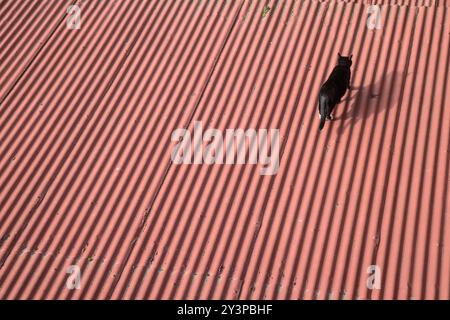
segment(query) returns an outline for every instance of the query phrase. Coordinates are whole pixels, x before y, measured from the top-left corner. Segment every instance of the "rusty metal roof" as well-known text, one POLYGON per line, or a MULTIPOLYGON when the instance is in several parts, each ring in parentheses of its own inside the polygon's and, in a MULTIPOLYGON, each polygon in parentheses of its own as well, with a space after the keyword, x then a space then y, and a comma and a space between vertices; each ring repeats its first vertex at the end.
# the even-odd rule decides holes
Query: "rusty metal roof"
POLYGON ((450 1, 205 1, 62 0, 30 1, 0 0, 0 297, 26 299, 208 299, 450 299, 450 66, 450 1), (172 132, 178 128, 192 129, 195 120, 210 128, 279 128, 281 136, 280 167, 277 175, 261 176, 256 165, 177 165, 171 162, 172 132), (337 53, 354 54, 352 89, 335 111, 335 119, 318 133, 317 92, 336 62, 337 53), (73 3, 81 7, 81 28, 73 31, 66 26, 67 8, 73 3), (371 30, 366 26, 369 3, 381 5, 381 29, 371 30), (67 289, 68 266, 77 264, 81 271, 80 290, 67 289), (381 273, 381 289, 367 289, 368 268, 374 264, 381 273))

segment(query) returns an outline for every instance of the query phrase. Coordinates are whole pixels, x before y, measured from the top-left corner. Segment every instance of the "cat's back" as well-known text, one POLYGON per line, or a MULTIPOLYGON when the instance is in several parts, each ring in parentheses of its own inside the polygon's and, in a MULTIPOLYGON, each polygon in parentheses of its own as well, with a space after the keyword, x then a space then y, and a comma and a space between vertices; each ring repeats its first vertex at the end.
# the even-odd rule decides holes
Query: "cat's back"
POLYGON ((343 66, 339 65, 335 67, 332 72, 329 79, 331 82, 335 82, 338 83, 342 81, 346 81, 349 78, 350 74, 350 68, 346 66, 343 66))

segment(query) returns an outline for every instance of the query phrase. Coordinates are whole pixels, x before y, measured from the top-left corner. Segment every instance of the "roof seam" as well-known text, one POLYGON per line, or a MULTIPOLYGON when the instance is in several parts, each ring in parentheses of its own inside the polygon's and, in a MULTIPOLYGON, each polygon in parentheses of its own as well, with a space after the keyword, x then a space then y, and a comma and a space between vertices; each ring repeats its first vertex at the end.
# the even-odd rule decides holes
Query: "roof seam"
MULTIPOLYGON (((19 237, 22 231, 23 231, 27 228, 28 224, 35 212, 43 201, 48 191, 58 175, 63 164, 62 163, 59 169, 53 174, 46 185, 39 199, 31 209, 28 219, 24 222, 15 235, 11 245, 6 250, 6 252, 2 259, 0 259, 0 269, 2 269, 12 252, 14 244, 19 237)), ((94 108, 94 110, 106 95, 111 88, 116 79, 130 54, 142 33, 142 28, 137 34, 137 35, 131 43, 123 58, 117 66, 116 70, 112 74, 110 79, 104 90, 100 95, 94 108)), ((64 19, 67 13, 65 13, 62 20, 57 24, 58 28, 60 24, 64 19)), ((11 92, 12 91, 8 91, 4 98, 11 92)), ((51 34, 55 33, 57 28, 51 33, 51 34)), ((77 2, 79 0, 75 0, 73 4, 77 2)), ((0 100, 0 104, 4 101, 0 100)), ((79 131, 79 135, 83 134, 79 131)), ((69 153, 73 151, 73 149, 69 151, 69 153)), ((78 137, 74 140, 77 141, 78 137)), ((32 60, 34 61, 35 57, 32 60)))
MULTIPOLYGON (((109 299, 111 298, 118 284, 122 274, 132 253, 134 250, 138 238, 141 234, 149 215, 158 196, 161 190, 166 178, 169 171, 172 165, 172 161, 170 160, 164 172, 160 182, 151 200, 147 210, 143 218, 140 226, 137 230, 135 239, 130 245, 125 258, 122 262, 122 266, 119 270, 118 275, 115 280, 110 289, 107 298, 109 299)), ((188 119, 187 123, 184 127, 187 131, 201 102, 207 87, 213 75, 218 62, 221 56, 233 30, 235 26, 243 6, 245 0, 241 0, 241 2, 234 17, 223 43, 218 51, 217 55, 213 61, 213 64, 201 91, 198 99, 188 119)))
MULTIPOLYGON (((17 78, 12 84, 8 90, 5 93, 3 97, 0 97, 0 106, 7 98, 14 89, 21 79, 25 74, 31 66, 47 44, 66 17, 67 16, 67 12, 66 10, 60 20, 56 23, 54 28, 53 28, 47 37, 42 43, 30 60, 26 65, 23 70, 17 77, 17 78)), ((74 4, 79 0, 73 0, 72 5, 76 5, 74 4)), ((4 2, 3 1, 0 3, 3 7, 4 2)), ((0 265, 0 269, 1 267, 3 265, 0 265)))

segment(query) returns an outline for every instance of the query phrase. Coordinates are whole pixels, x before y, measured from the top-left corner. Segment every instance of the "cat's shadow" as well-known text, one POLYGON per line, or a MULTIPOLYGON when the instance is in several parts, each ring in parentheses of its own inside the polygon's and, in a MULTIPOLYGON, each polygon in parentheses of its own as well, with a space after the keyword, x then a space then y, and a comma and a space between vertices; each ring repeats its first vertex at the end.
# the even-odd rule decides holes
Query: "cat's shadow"
POLYGON ((398 104, 399 93, 403 82, 403 72, 393 71, 374 83, 368 85, 360 86, 356 83, 351 83, 351 88, 341 102, 336 108, 334 121, 344 121, 344 125, 339 125, 338 128, 339 133, 343 133, 348 127, 353 126, 360 121, 369 119, 388 109, 392 108, 398 104))

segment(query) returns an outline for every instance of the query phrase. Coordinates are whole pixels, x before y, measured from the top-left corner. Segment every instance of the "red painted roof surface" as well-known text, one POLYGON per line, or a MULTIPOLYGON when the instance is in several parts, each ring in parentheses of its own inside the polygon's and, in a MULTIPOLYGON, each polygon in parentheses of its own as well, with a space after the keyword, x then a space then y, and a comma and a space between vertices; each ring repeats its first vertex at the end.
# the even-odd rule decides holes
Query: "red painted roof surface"
POLYGON ((97 298, 128 299, 216 298, 265 299, 450 299, 450 1, 124 1, 24 1, 0 0, 0 298, 83 299, 97 298), (179 127, 193 129, 194 120, 209 128, 279 128, 281 136, 280 169, 276 175, 261 176, 257 165, 177 165, 171 162, 172 132, 179 127), (338 52, 354 54, 352 88, 322 132, 318 130, 317 93, 336 62, 338 52), (381 3, 382 29, 370 31, 366 26, 368 3, 381 3), (73 2, 81 6, 81 30, 68 30, 66 9, 73 2), (66 288, 69 265, 78 265, 82 271, 79 291, 66 288), (367 289, 368 268, 372 265, 380 267, 381 289, 367 289))

